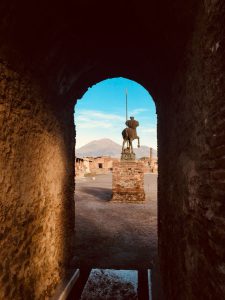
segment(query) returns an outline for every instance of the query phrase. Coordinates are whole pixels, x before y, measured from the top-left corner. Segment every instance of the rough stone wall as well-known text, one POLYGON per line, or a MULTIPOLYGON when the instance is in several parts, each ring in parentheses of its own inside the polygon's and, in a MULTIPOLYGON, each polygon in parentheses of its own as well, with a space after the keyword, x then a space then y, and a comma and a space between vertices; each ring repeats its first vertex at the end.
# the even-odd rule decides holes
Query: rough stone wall
MULTIPOLYGON (((156 100, 159 120, 159 247, 164 290, 168 299, 220 299, 224 293, 224 189, 224 159, 225 155, 224 134, 225 105, 224 100, 224 25, 225 13, 223 0, 185 1, 151 1, 151 10, 148 1, 114 1, 106 13, 103 1, 71 1, 66 6, 63 1, 55 2, 53 10, 51 2, 39 1, 35 7, 32 1, 1 0, 0 5, 0 50, 6 60, 11 62, 14 68, 28 67, 46 82, 57 95, 70 95, 78 99, 91 84, 112 76, 123 76, 136 80, 148 89, 156 100), (198 12, 197 5, 201 8, 191 35, 193 21, 198 12), (185 54, 186 41, 192 34, 185 54), (174 79, 179 64, 181 70, 174 79), (129 17, 124 23, 124 16, 129 17)), ((0 143, 1 236, 0 247, 0 299, 41 298, 63 274, 64 265, 69 257, 70 237, 74 222, 72 197, 73 193, 74 168, 72 107, 55 111, 55 105, 49 106, 49 96, 27 74, 17 73, 1 62, 0 143)), ((54 104, 53 94, 51 99, 54 104)))
POLYGON ((71 257, 71 246, 74 227, 74 204, 73 200, 74 184, 74 139, 73 108, 56 113, 55 106, 50 106, 48 96, 27 74, 20 74, 10 68, 5 62, 1 62, 0 69, 0 205, 0 299, 47 299, 52 293, 57 282, 64 276, 65 270, 71 257))
POLYGON ((192 37, 187 47, 185 59, 174 81, 172 92, 167 97, 167 105, 158 104, 159 126, 158 130, 159 146, 159 248, 161 273, 163 278, 163 286, 166 299, 180 299, 184 300, 205 299, 224 299, 225 291, 225 266, 224 262, 225 252, 225 222, 224 218, 225 204, 225 129, 224 73, 225 67, 224 61, 225 45, 224 19, 225 13, 223 1, 204 1, 204 6, 201 6, 192 37))
POLYGON ((112 186, 112 201, 117 202, 125 202, 136 203, 145 201, 144 182, 144 166, 142 162, 132 161, 119 161, 117 162, 113 162, 112 186))

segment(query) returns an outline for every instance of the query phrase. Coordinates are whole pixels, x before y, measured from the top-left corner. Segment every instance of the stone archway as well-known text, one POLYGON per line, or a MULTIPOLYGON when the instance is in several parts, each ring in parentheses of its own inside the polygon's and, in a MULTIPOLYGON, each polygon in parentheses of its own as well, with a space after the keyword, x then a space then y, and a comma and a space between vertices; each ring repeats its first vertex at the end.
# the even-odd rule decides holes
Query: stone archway
POLYGON ((149 90, 157 101, 159 153, 159 241, 160 265, 164 288, 168 299, 198 299, 210 297, 220 299, 224 297, 223 233, 224 225, 223 207, 224 193, 224 58, 224 28, 223 23, 225 10, 223 1, 196 3, 188 1, 184 4, 159 1, 149 6, 149 0, 142 3, 114 1, 108 10, 103 1, 92 4, 83 1, 54 4, 54 8, 42 0, 37 5, 24 1, 1 1, 0 47, 1 67, 1 147, 1 176, 0 180, 2 237, 1 242, 1 298, 15 299, 21 297, 25 299, 30 295, 37 299, 53 292, 57 282, 64 277, 71 257, 71 238, 74 228, 72 196, 74 188, 73 155, 74 151, 73 100, 81 95, 87 87, 103 78, 120 75, 133 78, 149 90))
MULTIPOLYGON (((104 80, 89 88, 73 109, 75 113, 76 147, 75 154, 78 164, 76 168, 77 172, 75 179, 75 211, 76 229, 74 265, 83 271, 83 268, 98 268, 145 269, 152 268, 157 254, 157 174, 149 174, 151 170, 149 165, 150 147, 155 147, 152 159, 156 160, 157 154, 157 147, 155 102, 147 90, 137 82, 120 77, 104 80), (142 165, 145 173, 143 183, 145 190, 145 202, 134 205, 130 203, 112 203, 112 196, 113 187, 112 170, 120 159, 122 146, 122 130, 125 126, 126 108, 126 101, 128 105, 128 116, 133 115, 139 120, 138 132, 141 142, 141 149, 137 149, 137 143, 134 143, 137 160, 141 159, 140 165, 142 165), (125 89, 127 89, 128 97, 125 97, 125 89), (150 133, 150 126, 154 134, 150 133)), ((126 182, 130 180, 126 177, 126 182)))

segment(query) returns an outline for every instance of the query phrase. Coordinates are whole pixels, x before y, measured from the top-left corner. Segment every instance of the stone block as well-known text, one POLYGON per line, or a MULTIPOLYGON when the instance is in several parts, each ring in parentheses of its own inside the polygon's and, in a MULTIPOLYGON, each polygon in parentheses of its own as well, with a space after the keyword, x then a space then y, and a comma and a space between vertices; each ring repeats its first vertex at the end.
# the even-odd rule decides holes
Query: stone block
POLYGON ((142 162, 134 161, 121 161, 113 163, 112 186, 112 201, 115 202, 140 203, 145 202, 144 181, 144 166, 142 162))

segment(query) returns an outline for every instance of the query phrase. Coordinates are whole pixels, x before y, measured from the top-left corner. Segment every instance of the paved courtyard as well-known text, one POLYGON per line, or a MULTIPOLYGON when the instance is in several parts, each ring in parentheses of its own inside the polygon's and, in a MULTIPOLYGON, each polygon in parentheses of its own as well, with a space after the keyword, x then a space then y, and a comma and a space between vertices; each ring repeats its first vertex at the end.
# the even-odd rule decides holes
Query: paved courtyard
POLYGON ((97 175, 94 180, 90 177, 76 179, 75 207, 76 221, 75 249, 74 250, 75 255, 74 264, 78 267, 132 269, 142 269, 151 268, 153 260, 157 253, 157 174, 145 174, 145 182, 146 204, 138 204, 114 203, 110 202, 112 191, 112 175, 97 175))

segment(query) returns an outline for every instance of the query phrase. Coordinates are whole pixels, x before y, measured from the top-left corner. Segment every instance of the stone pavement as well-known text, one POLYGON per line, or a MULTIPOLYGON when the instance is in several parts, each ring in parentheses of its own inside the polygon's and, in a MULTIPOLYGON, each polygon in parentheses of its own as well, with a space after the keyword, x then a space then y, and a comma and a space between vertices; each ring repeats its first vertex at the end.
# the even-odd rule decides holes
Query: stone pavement
POLYGON ((157 174, 145 174, 145 184, 146 202, 142 204, 114 203, 110 201, 112 192, 112 179, 111 175, 102 175, 96 176, 94 181, 92 178, 84 178, 76 179, 75 210, 76 230, 75 241, 74 258, 73 262, 74 266, 81 268, 130 269, 150 269, 157 252, 157 174))

